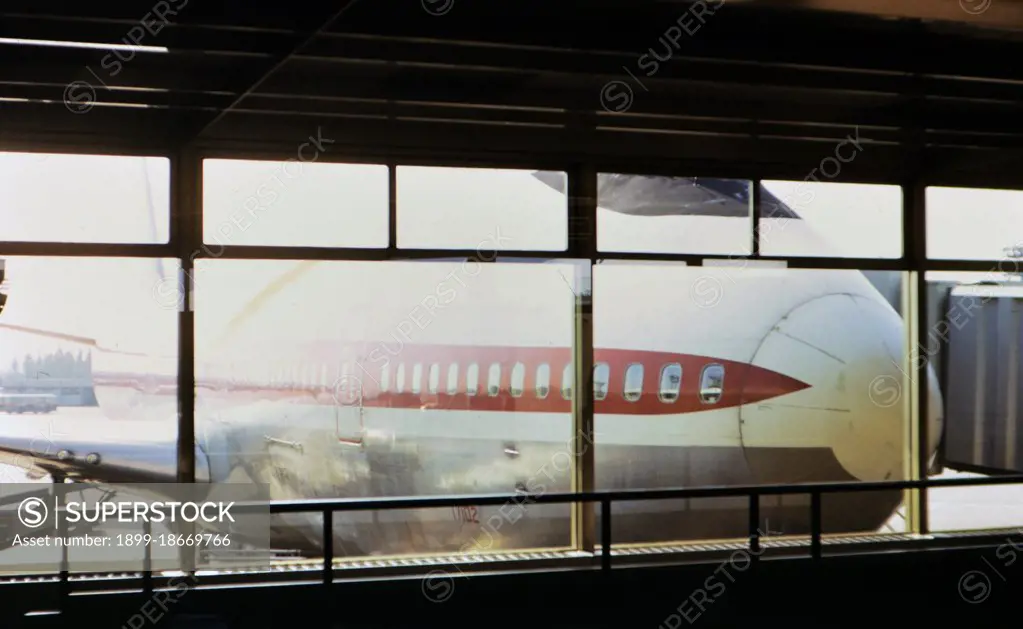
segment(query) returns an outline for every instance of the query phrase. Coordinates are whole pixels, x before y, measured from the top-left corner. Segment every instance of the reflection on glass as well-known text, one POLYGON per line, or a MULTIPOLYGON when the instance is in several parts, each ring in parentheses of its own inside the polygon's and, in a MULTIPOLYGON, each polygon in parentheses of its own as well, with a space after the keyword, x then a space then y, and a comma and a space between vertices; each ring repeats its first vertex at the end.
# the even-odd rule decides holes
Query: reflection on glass
POLYGON ((475 363, 471 363, 467 369, 466 382, 466 395, 473 396, 477 395, 479 387, 479 366, 475 363))
POLYGON ((724 376, 724 366, 717 364, 712 364, 704 367, 701 376, 701 385, 700 394, 701 402, 705 404, 713 404, 718 402, 721 398, 723 392, 724 376))
POLYGON ((902 254, 902 191, 901 186, 802 181, 763 181, 761 188, 761 218, 759 232, 759 245, 762 255, 879 258, 899 258, 902 254))
POLYGON ((452 363, 449 367, 447 385, 447 392, 450 396, 456 394, 458 390, 458 383, 459 367, 457 363, 452 363))
POLYGON ((513 397, 519 397, 523 394, 525 377, 525 365, 518 361, 512 369, 511 377, 510 392, 513 397))
POLYGON ((422 365, 418 363, 413 366, 412 374, 411 393, 415 394, 419 394, 420 392, 422 373, 422 365))
POLYGON ((925 199, 926 206, 927 254, 930 259, 992 260, 992 272, 1019 273, 1023 265, 1023 191, 938 187, 927 187, 925 199))
POLYGON ((594 365, 594 399, 598 401, 605 399, 607 397, 610 374, 610 367, 605 363, 598 363, 594 365))
MULTIPOLYGON (((0 318, 0 482, 10 489, 12 483, 46 485, 54 480, 40 471, 60 457, 62 469, 71 474, 90 475, 98 463, 123 482, 177 482, 177 323, 179 303, 177 262, 163 259, 5 257, 3 292, 9 296, 0 318)), ((0 573, 26 571, 17 567, 47 562, 52 569, 60 557, 60 548, 11 547, 14 533, 36 537, 39 531, 14 527, 0 544, 0 573)), ((88 560, 75 548, 69 550, 72 565, 88 560)), ((94 532, 97 536, 120 533, 99 526, 94 532)), ((154 533, 169 533, 166 526, 154 523, 154 533)), ((8 510, 6 522, 17 522, 17 514, 8 510)), ((166 558, 156 551, 155 561, 166 558)))
POLYGON ((492 397, 496 397, 500 391, 501 367, 499 363, 493 363, 490 367, 488 379, 488 395, 492 397))
POLYGON ((677 400, 681 384, 682 372, 681 364, 676 363, 673 363, 662 366, 659 395, 662 402, 671 403, 677 400))
POLYGON ((430 366, 428 390, 430 394, 434 394, 438 392, 440 373, 440 366, 437 362, 430 366))
POLYGON ((9 241, 115 243, 167 243, 169 235, 169 159, 150 157, 24 153, 0 152, 0 224, 3 230, 0 240, 9 241))
MULTIPOLYGON (((263 486, 273 499, 502 493, 522 485, 534 492, 567 491, 571 489, 571 403, 556 396, 542 396, 532 378, 542 365, 569 363, 574 333, 573 265, 565 263, 488 264, 471 267, 460 262, 324 262, 201 260, 196 265, 196 361, 206 370, 196 377, 196 437, 214 456, 215 481, 263 486), (286 389, 260 378, 278 366, 326 372, 327 387, 306 380, 286 389), (350 405, 333 399, 333 383, 345 373, 360 393, 350 405), (212 387, 209 373, 225 373, 227 386, 212 387), (396 371, 387 388, 379 375, 388 364, 396 371)), ((493 506, 460 510, 440 509, 335 515, 335 550, 349 554, 478 551, 567 546, 571 531, 568 505, 493 506), (510 520, 495 527, 498 517, 510 520)), ((317 554, 321 524, 318 514, 281 518, 274 547, 317 554)))
POLYGON ((276 246, 377 248, 387 246, 389 212, 388 167, 384 165, 311 162, 312 151, 307 149, 305 157, 281 161, 207 159, 203 160, 203 239, 213 256, 225 245, 271 245, 276 246))
POLYGON ((515 249, 530 250, 565 251, 567 245, 568 200, 565 191, 568 176, 563 172, 499 169, 399 166, 397 170, 397 230, 398 246, 408 248, 469 249, 487 251, 515 249))
MULTIPOLYGON (((594 267, 593 320, 599 399, 595 402, 596 488, 600 490, 899 479, 904 476, 906 420, 897 392, 903 391, 904 326, 886 281, 876 282, 858 271, 794 270, 765 267, 689 267, 667 264, 602 264, 594 267), (713 302, 704 299, 707 286, 722 287, 713 302), (656 387, 656 394, 646 395, 645 387, 656 387)), ((624 503, 614 507, 614 541, 630 543, 747 536, 748 500, 730 499, 624 503)), ((823 502, 824 532, 871 532, 905 525, 895 514, 903 499, 900 491, 829 498, 823 502)), ((805 535, 810 527, 808 495, 761 500, 762 530, 805 535)))
POLYGON ((543 399, 547 397, 550 389, 550 367, 546 362, 537 367, 536 380, 536 393, 538 398, 543 399))
MULTIPOLYGON (((929 325, 912 354, 912 364, 927 362, 935 368, 942 396, 931 395, 928 400, 928 443, 941 443, 942 455, 930 469, 930 476, 940 478, 979 477, 979 472, 1023 474, 1023 432, 1019 426, 1023 405, 1018 392, 1023 389, 1023 313, 1023 283, 1016 274, 988 273, 926 273, 929 325)), ((1020 507, 1021 487, 1015 484, 984 487, 956 487, 932 489, 927 492, 930 530, 947 531, 1013 527, 1023 521, 1023 511, 1020 507)))
POLYGON ((751 182, 742 180, 599 173, 598 178, 597 242, 599 250, 613 252, 748 255, 752 245, 751 182))
POLYGON ((643 387, 643 364, 633 364, 626 368, 624 390, 623 395, 627 401, 634 402, 639 400, 641 396, 643 387))

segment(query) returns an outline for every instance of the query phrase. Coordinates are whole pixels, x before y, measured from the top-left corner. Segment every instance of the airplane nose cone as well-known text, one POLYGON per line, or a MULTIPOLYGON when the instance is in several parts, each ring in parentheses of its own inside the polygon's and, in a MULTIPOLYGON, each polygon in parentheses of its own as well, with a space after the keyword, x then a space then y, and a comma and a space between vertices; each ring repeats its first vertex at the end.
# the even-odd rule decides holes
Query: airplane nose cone
POLYGON ((764 338, 752 361, 754 365, 781 372, 810 384, 810 388, 756 404, 745 405, 740 414, 742 441, 753 472, 764 482, 800 482, 849 480, 894 480, 903 477, 904 391, 901 357, 903 330, 901 318, 886 304, 851 294, 834 294, 808 301, 787 313, 764 338), (792 448, 800 450, 798 457, 766 457, 751 453, 792 448))

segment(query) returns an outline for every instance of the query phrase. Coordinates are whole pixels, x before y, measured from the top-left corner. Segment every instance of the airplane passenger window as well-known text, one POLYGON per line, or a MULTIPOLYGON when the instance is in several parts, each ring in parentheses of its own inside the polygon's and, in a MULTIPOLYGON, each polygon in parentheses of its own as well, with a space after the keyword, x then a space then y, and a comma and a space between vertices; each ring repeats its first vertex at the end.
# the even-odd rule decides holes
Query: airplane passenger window
POLYGON ((440 366, 437 362, 431 365, 428 378, 428 389, 429 393, 434 394, 438 393, 439 383, 439 374, 440 366))
POLYGON ((413 366, 411 388, 411 393, 418 394, 421 392, 422 364, 418 363, 413 366))
POLYGON ((405 367, 404 363, 400 363, 397 368, 396 373, 396 386, 395 391, 398 393, 403 393, 405 385, 405 367))
POLYGON ((513 397, 519 397, 523 394, 525 374, 525 365, 521 362, 517 362, 513 367, 511 375, 510 392, 513 397))
POLYGON ((449 366, 447 382, 447 391, 448 395, 455 395, 458 391, 458 363, 454 363, 449 366))
POLYGON ((500 387, 501 367, 499 363, 493 363, 490 367, 488 377, 488 395, 494 397, 498 395, 500 391, 500 387))
POLYGON ((642 364, 635 363, 628 366, 625 374, 623 396, 626 401, 635 402, 639 400, 642 393, 644 369, 642 364))
POLYGON ((382 393, 388 392, 390 383, 390 363, 385 363, 382 367, 381 371, 380 384, 380 389, 382 393))
POLYGON ((562 378, 562 393, 563 399, 568 400, 572 399, 573 376, 571 363, 566 365, 563 371, 562 378))
POLYGON ((550 367, 546 362, 538 366, 536 374, 536 396, 540 399, 545 399, 549 393, 550 385, 550 367))
POLYGON ((718 364, 712 364, 704 367, 701 374, 701 385, 700 394, 701 402, 705 404, 713 404, 718 402, 722 396, 723 392, 724 366, 718 364))
POLYGON ((675 402, 679 396, 682 373, 682 368, 680 364, 676 363, 672 363, 664 366, 661 372, 659 397, 662 402, 669 403, 675 402))
POLYGON ((603 400, 607 397, 610 374, 609 364, 601 362, 594 365, 594 400, 603 400))
POLYGON ((466 392, 468 396, 474 396, 478 394, 479 380, 479 369, 477 363, 473 363, 468 366, 466 374, 466 392))

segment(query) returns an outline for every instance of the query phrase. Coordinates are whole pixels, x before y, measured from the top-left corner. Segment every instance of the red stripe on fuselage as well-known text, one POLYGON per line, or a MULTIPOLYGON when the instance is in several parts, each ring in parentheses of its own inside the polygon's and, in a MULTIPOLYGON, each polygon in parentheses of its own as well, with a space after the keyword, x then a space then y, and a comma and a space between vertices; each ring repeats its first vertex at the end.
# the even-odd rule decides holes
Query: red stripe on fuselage
MULTIPOLYGON (((204 396, 227 397, 240 403, 258 400, 287 400, 325 405, 361 405, 367 408, 420 409, 502 412, 571 413, 571 401, 562 395, 563 373, 573 354, 568 348, 405 345, 396 350, 382 345, 358 347, 347 345, 335 352, 326 344, 307 348, 293 360, 269 365, 265 359, 252 358, 252 364, 265 365, 267 373, 279 368, 281 376, 244 379, 235 374, 218 374, 216 366, 208 373, 197 375, 196 384, 204 396), (536 386, 539 365, 548 365, 549 375, 547 396, 539 397, 536 386), (477 394, 466 394, 466 378, 470 364, 478 366, 477 394), (521 394, 511 395, 513 369, 520 362, 524 371, 521 394), (500 385, 496 396, 487 391, 493 364, 500 366, 500 385), (457 392, 447 393, 450 365, 458 365, 457 392), (398 365, 404 368, 404 392, 395 392, 398 365), (418 393, 411 393, 416 365, 420 365, 418 393), (431 391, 431 369, 437 365, 436 391, 431 391), (389 372, 388 391, 381 390, 385 365, 389 372), (340 370, 343 363, 348 363, 347 371, 340 370), (338 385, 342 373, 349 375, 338 385)), ((606 398, 594 400, 597 414, 649 415, 689 413, 751 404, 808 388, 810 385, 777 372, 741 362, 697 355, 621 349, 594 349, 594 364, 607 363, 609 375, 606 398), (718 401, 708 404, 700 399, 702 369, 715 364, 725 367, 723 393, 718 401), (662 370, 668 364, 679 364, 683 370, 678 398, 668 402, 660 398, 662 370), (642 392, 638 400, 630 401, 624 395, 626 369, 633 364, 643 365, 642 392)), ((125 387, 158 395, 172 393, 159 378, 96 373, 96 386, 125 387)))

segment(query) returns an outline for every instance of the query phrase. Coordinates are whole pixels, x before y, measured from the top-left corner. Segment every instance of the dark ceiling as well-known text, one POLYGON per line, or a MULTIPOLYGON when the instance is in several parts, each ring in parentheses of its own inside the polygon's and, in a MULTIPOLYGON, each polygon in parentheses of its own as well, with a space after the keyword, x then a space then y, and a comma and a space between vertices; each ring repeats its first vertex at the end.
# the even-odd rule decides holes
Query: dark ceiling
POLYGON ((165 52, 0 44, 0 140, 7 149, 172 152, 187 146, 214 153, 289 154, 309 135, 323 134, 349 158, 563 164, 577 158, 649 169, 701 168, 705 174, 757 173, 802 177, 844 137, 857 131, 871 157, 848 166, 852 179, 897 180, 915 176, 1008 182, 1020 171, 1023 136, 1023 38, 1012 32, 923 20, 761 7, 755 2, 708 0, 698 9, 685 2, 514 0, 370 0, 280 3, 201 0, 122 1, 62 4, 45 1, 4 0, 0 13, 0 38, 128 44, 166 48, 165 52), (650 48, 666 61, 654 65, 650 48))

